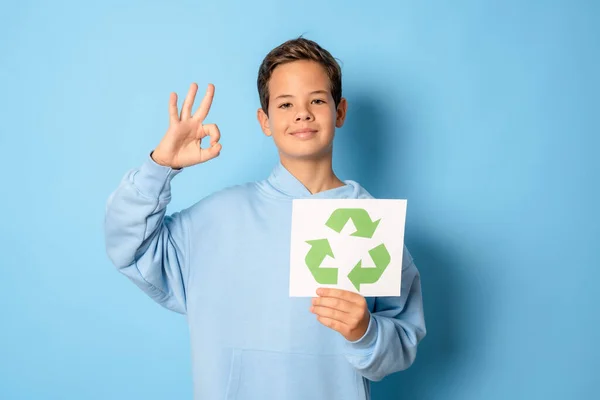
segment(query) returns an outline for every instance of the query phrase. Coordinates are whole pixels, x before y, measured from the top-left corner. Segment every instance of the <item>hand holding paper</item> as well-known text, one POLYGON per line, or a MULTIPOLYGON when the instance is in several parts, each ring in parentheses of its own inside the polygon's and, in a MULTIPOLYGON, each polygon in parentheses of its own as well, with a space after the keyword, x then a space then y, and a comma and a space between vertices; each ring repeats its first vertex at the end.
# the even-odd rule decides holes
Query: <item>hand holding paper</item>
POLYGON ((318 321, 324 325, 338 332, 349 341, 355 341, 363 337, 369 325, 370 315, 365 298, 359 294, 352 292, 339 289, 327 288, 318 288, 317 293, 318 297, 312 298, 312 303, 311 312, 317 315, 318 321))

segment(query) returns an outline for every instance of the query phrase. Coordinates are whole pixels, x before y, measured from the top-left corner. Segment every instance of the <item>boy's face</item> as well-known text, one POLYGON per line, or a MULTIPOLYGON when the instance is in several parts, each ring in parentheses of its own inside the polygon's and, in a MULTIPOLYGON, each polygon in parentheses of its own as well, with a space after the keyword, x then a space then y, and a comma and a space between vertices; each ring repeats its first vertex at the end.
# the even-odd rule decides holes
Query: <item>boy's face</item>
POLYGON ((335 128, 342 126, 345 118, 347 105, 345 99, 341 99, 340 103, 336 109, 330 88, 330 82, 324 68, 316 62, 303 60, 283 64, 275 68, 269 82, 269 93, 270 97, 267 116, 262 109, 258 109, 258 118, 264 133, 268 136, 272 136, 281 156, 290 159, 317 159, 331 154, 335 128))

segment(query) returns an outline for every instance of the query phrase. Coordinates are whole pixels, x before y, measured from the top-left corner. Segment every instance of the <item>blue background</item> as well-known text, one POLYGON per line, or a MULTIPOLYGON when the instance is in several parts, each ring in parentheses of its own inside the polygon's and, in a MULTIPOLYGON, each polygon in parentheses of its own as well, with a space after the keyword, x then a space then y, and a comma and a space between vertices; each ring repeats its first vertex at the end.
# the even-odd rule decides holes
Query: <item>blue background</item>
POLYGON ((408 370, 373 386, 374 399, 600 399, 597 379, 600 368, 599 259, 600 220, 598 178, 599 116, 600 3, 589 1, 384 1, 376 2, 318 1, 293 2, 255 1, 15 2, 0 9, 0 162, 2 167, 0 249, 0 399, 184 399, 192 397, 188 334, 184 318, 155 304, 113 268, 105 254, 102 228, 106 199, 128 169, 140 165, 167 129, 169 91, 176 91, 183 98, 191 82, 216 84, 216 96, 208 120, 221 126, 223 151, 220 158, 176 177, 171 212, 225 186, 265 177, 278 158, 271 140, 262 134, 254 116, 259 105, 255 84, 258 65, 272 47, 301 34, 320 43, 342 61, 349 117, 336 139, 335 169, 343 179, 357 179, 377 197, 408 198, 406 241, 422 273, 428 331, 415 364, 408 370))

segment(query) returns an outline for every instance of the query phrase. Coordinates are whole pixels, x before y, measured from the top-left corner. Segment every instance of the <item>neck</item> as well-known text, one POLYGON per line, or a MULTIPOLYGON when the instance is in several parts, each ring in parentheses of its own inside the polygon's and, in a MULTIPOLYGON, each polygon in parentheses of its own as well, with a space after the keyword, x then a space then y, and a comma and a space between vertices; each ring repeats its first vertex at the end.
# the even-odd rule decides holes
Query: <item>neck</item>
POLYGON ((313 194, 343 186, 346 185, 334 173, 332 166, 332 157, 330 153, 328 156, 314 159, 290 158, 280 155, 282 165, 313 194))

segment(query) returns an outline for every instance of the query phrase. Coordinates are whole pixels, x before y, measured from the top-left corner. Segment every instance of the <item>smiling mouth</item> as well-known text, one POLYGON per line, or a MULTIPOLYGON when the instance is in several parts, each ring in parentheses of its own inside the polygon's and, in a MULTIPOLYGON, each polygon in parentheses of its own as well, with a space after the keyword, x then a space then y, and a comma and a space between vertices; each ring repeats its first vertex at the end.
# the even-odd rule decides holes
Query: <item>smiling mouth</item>
POLYGON ((317 132, 317 130, 313 129, 301 129, 291 132, 290 134, 295 137, 302 139, 305 139, 313 137, 317 132))

